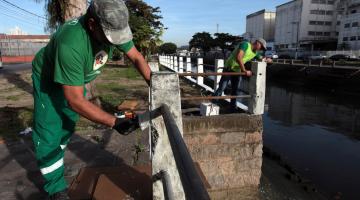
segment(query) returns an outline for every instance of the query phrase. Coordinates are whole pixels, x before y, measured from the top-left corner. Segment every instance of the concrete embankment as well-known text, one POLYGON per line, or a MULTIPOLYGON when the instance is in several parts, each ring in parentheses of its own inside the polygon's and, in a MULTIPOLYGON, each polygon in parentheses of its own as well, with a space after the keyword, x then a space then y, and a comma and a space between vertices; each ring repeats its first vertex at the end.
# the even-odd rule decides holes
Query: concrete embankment
POLYGON ((342 94, 360 95, 360 89, 358 86, 360 83, 360 69, 342 69, 333 68, 311 67, 284 65, 271 64, 267 68, 267 79, 272 81, 285 83, 288 84, 293 84, 301 86, 308 87, 312 89, 320 89, 328 92, 332 92, 342 94))

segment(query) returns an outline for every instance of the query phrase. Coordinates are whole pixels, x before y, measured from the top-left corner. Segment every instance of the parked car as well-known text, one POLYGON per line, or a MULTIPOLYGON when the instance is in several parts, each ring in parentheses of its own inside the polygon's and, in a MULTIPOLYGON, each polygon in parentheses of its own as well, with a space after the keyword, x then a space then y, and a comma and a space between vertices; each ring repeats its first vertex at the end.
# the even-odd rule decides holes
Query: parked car
POLYGON ((309 55, 308 60, 323 60, 327 58, 325 55, 319 54, 315 54, 310 56, 309 55))
POLYGON ((329 59, 335 61, 343 60, 347 60, 351 58, 350 57, 349 55, 339 54, 335 54, 337 55, 330 56, 329 59))
POLYGON ((275 51, 266 51, 265 53, 265 57, 268 58, 274 59, 278 59, 279 57, 276 53, 275 51))

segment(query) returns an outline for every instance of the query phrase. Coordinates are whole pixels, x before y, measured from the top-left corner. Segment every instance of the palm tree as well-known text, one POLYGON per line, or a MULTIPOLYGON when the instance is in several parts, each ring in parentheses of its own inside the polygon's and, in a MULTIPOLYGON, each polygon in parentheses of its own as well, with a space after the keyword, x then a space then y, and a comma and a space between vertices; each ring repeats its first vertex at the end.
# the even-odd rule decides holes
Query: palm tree
POLYGON ((39 3, 41 2, 45 2, 45 8, 47 12, 47 18, 48 20, 46 29, 52 32, 53 31, 60 25, 64 23, 66 21, 73 19, 82 15, 86 12, 87 5, 89 1, 85 0, 34 0, 34 1, 39 3))
MULTIPOLYGON (((58 26, 62 24, 66 21, 76 18, 84 14, 85 14, 87 8, 88 0, 34 0, 39 3, 41 2, 45 2, 45 8, 47 12, 47 18, 48 20, 46 29, 51 32, 53 32, 58 26)), ((85 86, 88 92, 86 98, 94 100, 94 102, 98 105, 100 105, 98 98, 95 98, 95 86, 93 81, 85 86)))

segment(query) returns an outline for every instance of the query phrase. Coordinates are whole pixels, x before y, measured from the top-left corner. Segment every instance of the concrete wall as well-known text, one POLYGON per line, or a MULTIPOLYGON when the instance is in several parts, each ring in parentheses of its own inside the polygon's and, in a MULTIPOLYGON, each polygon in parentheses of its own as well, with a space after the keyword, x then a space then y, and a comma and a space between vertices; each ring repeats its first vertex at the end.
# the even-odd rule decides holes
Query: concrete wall
POLYGON ((246 31, 245 38, 249 40, 252 40, 260 37, 263 38, 268 41, 274 41, 275 27, 275 19, 276 15, 275 12, 265 11, 266 10, 263 10, 256 12, 247 16, 246 23, 246 31))
POLYGON ((183 117, 184 137, 185 141, 194 160, 194 162, 198 162, 200 167, 210 186, 208 190, 212 199, 239 199, 243 193, 237 192, 243 188, 257 188, 260 182, 262 159, 262 132, 263 130, 262 117, 258 116, 243 114, 236 115, 226 115, 206 117, 183 117))

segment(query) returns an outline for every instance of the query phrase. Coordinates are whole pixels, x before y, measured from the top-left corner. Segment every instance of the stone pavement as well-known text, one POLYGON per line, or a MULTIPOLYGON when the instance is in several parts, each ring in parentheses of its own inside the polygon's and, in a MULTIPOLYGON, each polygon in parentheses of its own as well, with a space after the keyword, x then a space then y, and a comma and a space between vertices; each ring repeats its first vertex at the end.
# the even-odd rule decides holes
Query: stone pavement
MULTIPOLYGON (((122 136, 111 130, 98 130, 90 132, 81 132, 74 134, 65 154, 65 176, 70 184, 81 168, 86 166, 97 167, 126 165, 127 166, 132 166, 136 164, 149 164, 148 136, 147 132, 135 132, 128 136, 122 136)), ((32 151, 31 137, 27 137, 19 141, 3 141, 0 145, 0 198, 6 200, 36 200, 43 199, 47 196, 42 190, 43 179, 37 167, 32 151)))

